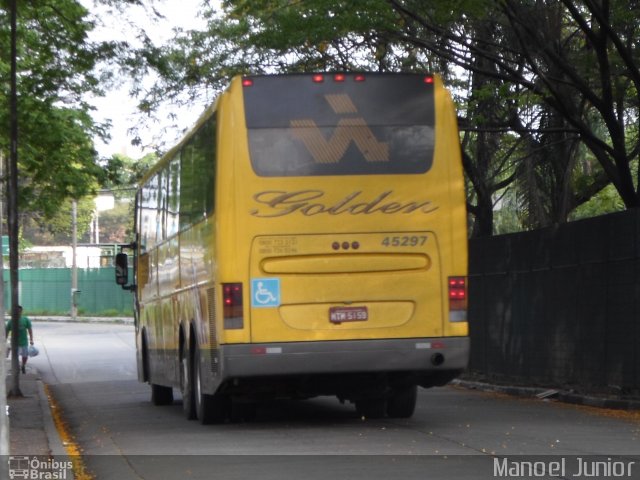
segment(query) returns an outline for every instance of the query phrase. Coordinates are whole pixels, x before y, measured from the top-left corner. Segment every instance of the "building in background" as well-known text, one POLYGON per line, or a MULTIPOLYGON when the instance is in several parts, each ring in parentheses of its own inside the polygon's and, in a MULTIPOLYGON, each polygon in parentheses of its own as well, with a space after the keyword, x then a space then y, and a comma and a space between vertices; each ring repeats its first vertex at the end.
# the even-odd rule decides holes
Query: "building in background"
MULTIPOLYGON (((20 268, 71 268, 73 263, 73 250, 71 246, 35 246, 27 249, 21 253, 20 260, 20 268)), ((99 268, 112 267, 116 249, 116 245, 101 245, 90 244, 86 245, 78 245, 76 252, 76 261, 78 269, 99 268)))
POLYGON ((91 236, 91 243, 100 244, 100 213, 114 209, 116 202, 113 192, 109 190, 100 190, 95 199, 95 206, 96 206, 90 228, 91 236))

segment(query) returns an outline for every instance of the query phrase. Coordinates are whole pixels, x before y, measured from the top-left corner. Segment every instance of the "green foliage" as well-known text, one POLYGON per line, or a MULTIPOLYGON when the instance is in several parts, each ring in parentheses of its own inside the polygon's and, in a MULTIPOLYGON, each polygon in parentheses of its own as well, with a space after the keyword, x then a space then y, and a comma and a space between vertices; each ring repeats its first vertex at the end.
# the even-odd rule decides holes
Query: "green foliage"
MULTIPOLYGON (((306 0, 302 3, 284 0, 240 1, 223 2, 224 14, 220 15, 212 10, 207 10, 208 25, 205 31, 180 32, 170 46, 159 48, 147 43, 129 63, 132 75, 140 80, 148 72, 155 72, 159 81, 144 94, 139 105, 142 112, 151 112, 164 101, 192 102, 205 92, 222 90, 232 76, 238 74, 336 70, 349 71, 360 70, 391 71, 401 69, 407 71, 420 71, 432 69, 433 65, 412 48, 405 48, 401 42, 392 43, 386 37, 386 30, 402 20, 386 0, 365 0, 356 2, 340 0, 306 0)), ((143 90, 141 85, 134 90, 140 94, 143 90)))
POLYGON ((47 108, 46 104, 35 101, 23 102, 20 115, 22 128, 19 142, 20 176, 20 208, 25 211, 36 212, 48 219, 58 212, 62 204, 69 198, 79 198, 95 191, 103 172, 95 162, 96 157, 91 138, 93 123, 88 113, 73 109, 55 108, 47 108))
MULTIPOLYGON (((47 216, 33 213, 22 217, 21 224, 22 235, 33 245, 60 245, 71 244, 72 240, 72 199, 65 199, 54 213, 47 216)), ((79 241, 89 241, 89 229, 95 207, 94 197, 84 197, 78 201, 77 208, 77 232, 79 241)))
POLYGON ((159 159, 155 153, 150 153, 137 160, 131 158, 120 154, 115 154, 109 159, 103 167, 104 175, 103 187, 116 190, 120 187, 134 187, 142 178, 146 173, 159 159))
POLYGON ((520 216, 517 206, 509 204, 505 202, 502 206, 502 208, 497 209, 494 214, 493 234, 500 235, 522 231, 523 229, 523 219, 521 214, 520 216))
MULTIPOLYGON (((84 95, 88 93, 101 94, 100 77, 96 67, 100 62, 105 62, 114 56, 119 47, 116 42, 91 43, 86 34, 95 27, 89 19, 88 11, 76 0, 58 0, 53 2, 19 1, 17 14, 18 120, 19 128, 18 151, 20 186, 20 211, 31 212, 44 219, 54 218, 67 198, 78 198, 94 192, 102 178, 102 170, 97 163, 97 156, 91 139, 95 136, 106 136, 104 126, 94 124, 90 114, 91 110, 84 100, 84 95)), ((0 124, 6 127, 0 129, 0 157, 9 158, 9 114, 8 109, 10 57, 4 54, 0 58, 0 75, 3 81, 0 87, 0 124)), ((9 53, 10 28, 8 8, 4 1, 0 6, 0 51, 9 53)))
POLYGON ((571 213, 570 220, 577 220, 592 217, 624 210, 625 208, 624 204, 614 186, 610 184, 589 200, 578 207, 571 213))
MULTIPOLYGON (((622 199, 613 184, 609 184, 599 190, 586 201, 578 206, 576 209, 571 212, 569 219, 576 220, 622 211, 626 208, 622 199)), ((588 169, 579 179, 582 190, 586 190, 592 186, 593 178, 595 175, 591 169, 595 168, 591 165, 585 165, 588 169)), ((631 172, 637 179, 638 173, 638 160, 631 163, 631 172)))
POLYGON ((136 160, 121 154, 114 154, 103 167, 105 176, 104 188, 112 190, 117 201, 114 208, 100 213, 100 242, 123 243, 133 238, 134 210, 134 204, 133 199, 137 185, 150 168, 158 161, 158 157, 154 152, 136 160))
POLYGON ((110 210, 100 212, 99 217, 100 243, 125 243, 134 237, 133 225, 134 221, 133 206, 133 202, 117 202, 114 208, 110 210))
POLYGON ((435 71, 443 75, 460 108, 469 190, 469 211, 474 215, 476 235, 490 235, 492 231, 515 228, 535 228, 567 221, 573 210, 598 195, 582 212, 615 208, 600 191, 611 183, 626 207, 639 206, 638 175, 631 167, 640 154, 639 118, 640 114, 640 22, 640 6, 633 1, 605 2, 494 0, 362 0, 357 2, 342 0, 225 0, 222 12, 206 9, 208 25, 204 31, 181 32, 169 47, 157 48, 147 44, 130 63, 132 73, 156 73, 159 80, 141 99, 141 109, 149 113, 165 100, 191 102, 204 92, 219 91, 232 75, 240 73, 271 73, 324 70, 435 71))

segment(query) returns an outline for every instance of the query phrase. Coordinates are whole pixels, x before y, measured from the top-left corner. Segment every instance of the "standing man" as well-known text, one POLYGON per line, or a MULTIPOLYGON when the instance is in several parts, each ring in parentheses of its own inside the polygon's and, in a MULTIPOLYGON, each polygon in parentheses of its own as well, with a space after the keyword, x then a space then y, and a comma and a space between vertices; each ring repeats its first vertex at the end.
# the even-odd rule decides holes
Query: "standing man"
MULTIPOLYGON (((31 321, 27 317, 22 315, 23 307, 18 305, 19 318, 18 341, 18 353, 22 358, 22 363, 21 370, 24 375, 26 372, 26 365, 28 358, 28 352, 29 344, 33 346, 33 334, 31 321)), ((6 337, 11 330, 12 323, 10 319, 6 324, 5 329, 5 335, 6 337)))

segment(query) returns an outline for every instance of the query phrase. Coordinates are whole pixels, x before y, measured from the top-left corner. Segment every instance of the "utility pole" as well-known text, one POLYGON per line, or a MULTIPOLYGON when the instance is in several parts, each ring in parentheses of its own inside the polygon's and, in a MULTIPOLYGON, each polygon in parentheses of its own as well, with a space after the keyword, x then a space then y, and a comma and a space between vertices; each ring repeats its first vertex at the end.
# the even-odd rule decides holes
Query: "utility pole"
POLYGON ((95 226, 94 233, 95 231, 94 242, 95 244, 99 244, 100 242, 99 229, 100 229, 99 222, 99 210, 97 206, 96 205, 95 214, 95 226))
POLYGON ((73 198, 72 203, 72 259, 71 304, 71 317, 74 322, 77 318, 77 294, 78 290, 77 267, 77 200, 73 198))
POLYGON ((19 318, 18 307, 19 303, 18 240, 18 140, 17 77, 17 0, 10 0, 11 48, 10 97, 10 149, 9 168, 8 201, 9 252, 12 314, 11 318, 12 326, 11 344, 12 348, 12 360, 11 365, 12 369, 11 384, 9 396, 22 397, 19 381, 19 369, 18 342, 19 318))
MULTIPOLYGON (((0 422, 0 478, 8 478, 8 462, 1 461, 1 459, 6 458, 10 455, 10 437, 9 420, 6 414, 7 410, 6 369, 6 343, 4 335, 0 334, 0 422)), ((4 334, 5 326, 4 270, 4 250, 0 254, 0 319, 2 319, 2 333, 4 334)), ((4 211, 4 203, 3 199, 4 191, 4 156, 0 150, 0 238, 1 240, 3 233, 4 211)), ((0 241, 0 249, 5 245, 0 241)))

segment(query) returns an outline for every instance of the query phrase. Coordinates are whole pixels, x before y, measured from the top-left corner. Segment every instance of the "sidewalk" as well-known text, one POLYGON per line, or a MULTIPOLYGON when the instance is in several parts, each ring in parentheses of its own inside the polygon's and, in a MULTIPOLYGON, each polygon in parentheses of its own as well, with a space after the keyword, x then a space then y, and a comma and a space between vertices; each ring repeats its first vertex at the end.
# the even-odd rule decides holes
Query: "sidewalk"
POLYGON ((129 324, 133 324, 133 317, 106 317, 84 316, 78 316, 75 320, 68 316, 47 316, 29 315, 30 321, 41 322, 68 322, 91 323, 108 323, 129 324))
MULTIPOLYGON (((37 371, 27 364, 26 373, 20 375, 20 389, 24 397, 8 398, 7 403, 9 407, 10 437, 10 454, 22 456, 47 456, 62 457, 66 456, 66 452, 53 421, 47 397, 45 393, 44 386, 40 379, 37 371)), ((6 380, 8 388, 12 379, 10 373, 6 380)), ((10 371, 10 365, 7 359, 7 371, 10 371)))
POLYGON ((530 398, 536 398, 540 400, 556 400, 563 403, 613 410, 640 411, 640 399, 617 397, 609 395, 596 395, 584 393, 578 393, 560 389, 505 385, 484 382, 466 379, 464 378, 453 380, 451 384, 467 389, 488 392, 495 392, 517 397, 530 398))
MULTIPOLYGON (((20 390, 24 396, 15 398, 8 398, 7 403, 9 410, 9 447, 10 455, 17 456, 41 456, 61 458, 67 457, 67 453, 55 425, 44 386, 35 367, 27 364, 26 374, 20 374, 20 390)), ((76 322, 97 323, 113 323, 132 324, 134 319, 126 317, 77 317, 76 322)), ((34 321, 68 322, 72 319, 67 316, 38 316, 30 318, 34 321)), ((7 393, 11 382, 11 370, 10 359, 5 359, 7 378, 6 377, 7 393)))

